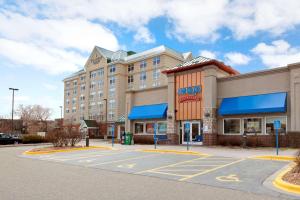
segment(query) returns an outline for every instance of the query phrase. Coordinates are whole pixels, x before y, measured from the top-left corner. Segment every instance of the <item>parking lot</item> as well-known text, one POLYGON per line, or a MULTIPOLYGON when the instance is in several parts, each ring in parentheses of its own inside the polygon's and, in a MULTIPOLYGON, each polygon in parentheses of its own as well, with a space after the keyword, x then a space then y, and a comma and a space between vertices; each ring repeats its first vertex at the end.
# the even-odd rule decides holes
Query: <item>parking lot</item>
POLYGON ((183 182, 187 182, 232 189, 244 191, 259 194, 265 194, 278 197, 278 193, 263 186, 263 183, 268 177, 287 164, 286 162, 264 160, 244 159, 201 154, 195 155, 173 153, 147 152, 140 150, 116 150, 94 149, 89 150, 40 155, 21 155, 23 157, 51 162, 57 162, 68 165, 74 165, 105 170, 155 177, 163 179, 168 179, 183 182))

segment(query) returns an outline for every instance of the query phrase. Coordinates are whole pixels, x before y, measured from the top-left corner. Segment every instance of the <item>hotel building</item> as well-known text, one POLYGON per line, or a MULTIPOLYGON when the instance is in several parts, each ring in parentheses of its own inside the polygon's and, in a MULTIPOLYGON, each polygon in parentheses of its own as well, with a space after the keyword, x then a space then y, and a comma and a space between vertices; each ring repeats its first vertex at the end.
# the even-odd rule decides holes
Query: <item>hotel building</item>
POLYGON ((192 53, 180 53, 162 46, 139 53, 121 51, 112 52, 99 47, 95 47, 83 70, 65 79, 65 123, 81 124, 81 128, 94 128, 98 135, 109 135, 113 132, 118 139, 123 130, 134 133, 134 143, 153 143, 154 131, 167 144, 184 144, 188 142, 197 145, 201 144, 208 145, 242 143, 244 139, 257 146, 275 146, 275 121, 279 123, 280 143, 283 147, 292 144, 300 145, 300 63, 291 64, 286 66, 249 73, 241 74, 229 66, 217 60, 201 57, 192 58, 192 53), (106 132, 101 131, 100 123, 107 121, 109 126, 106 132), (89 119, 99 122, 91 126, 89 119))

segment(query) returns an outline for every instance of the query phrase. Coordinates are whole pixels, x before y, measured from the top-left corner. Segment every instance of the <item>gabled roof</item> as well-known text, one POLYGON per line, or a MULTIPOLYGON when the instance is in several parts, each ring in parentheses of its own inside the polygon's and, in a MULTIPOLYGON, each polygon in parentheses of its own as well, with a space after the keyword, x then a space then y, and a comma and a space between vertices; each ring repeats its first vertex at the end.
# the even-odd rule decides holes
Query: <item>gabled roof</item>
POLYGON ((107 58, 111 58, 113 56, 114 52, 107 49, 101 47, 95 46, 95 47, 101 55, 102 55, 107 58))
POLYGON ((88 128, 93 128, 98 127, 98 125, 96 121, 97 120, 83 120, 83 121, 86 125, 88 128))
POLYGON ((232 75, 235 75, 240 73, 231 67, 224 64, 224 63, 214 59, 207 58, 202 56, 199 56, 195 58, 182 64, 175 66, 176 67, 171 67, 161 72, 164 73, 168 74, 171 73, 178 72, 192 69, 206 66, 211 65, 215 65, 222 70, 232 75))
POLYGON ((77 76, 85 72, 85 70, 83 69, 80 70, 72 74, 64 79, 62 80, 64 81, 68 79, 72 79, 72 78, 77 76))

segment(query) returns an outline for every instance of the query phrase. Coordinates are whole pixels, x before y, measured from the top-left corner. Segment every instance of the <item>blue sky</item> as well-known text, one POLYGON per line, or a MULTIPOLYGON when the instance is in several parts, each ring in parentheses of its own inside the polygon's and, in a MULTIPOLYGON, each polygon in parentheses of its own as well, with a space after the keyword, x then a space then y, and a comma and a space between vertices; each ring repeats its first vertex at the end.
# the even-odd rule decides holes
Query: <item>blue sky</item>
POLYGON ((20 105, 39 104, 52 109, 54 118, 60 116, 59 106, 63 104, 63 88, 62 79, 83 67, 92 49, 96 45, 112 50, 124 49, 139 52, 162 44, 181 52, 192 51, 194 56, 200 55, 220 60, 233 67, 242 73, 277 67, 300 61, 300 0, 245 0, 241 1, 225 0, 116 0, 109 1, 93 0, 88 1, 82 0, 62 1, 58 0, 30 1, 10 1, 0 0, 0 68, 2 84, 0 86, 0 116, 6 116, 10 114, 11 104, 11 93, 7 88, 16 87, 20 89, 16 94, 16 106, 20 105))

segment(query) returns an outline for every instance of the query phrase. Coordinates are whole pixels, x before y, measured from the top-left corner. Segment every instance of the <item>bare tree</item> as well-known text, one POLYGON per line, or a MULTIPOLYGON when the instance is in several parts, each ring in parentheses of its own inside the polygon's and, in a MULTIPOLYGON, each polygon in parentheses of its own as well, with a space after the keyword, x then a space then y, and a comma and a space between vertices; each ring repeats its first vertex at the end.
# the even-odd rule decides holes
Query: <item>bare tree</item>
POLYGON ((50 108, 43 107, 40 105, 29 105, 25 106, 20 104, 17 110, 17 114, 19 115, 20 119, 22 119, 25 125, 26 126, 27 126, 29 122, 42 122, 45 126, 45 130, 43 131, 47 131, 47 121, 50 117, 52 113, 50 108))

